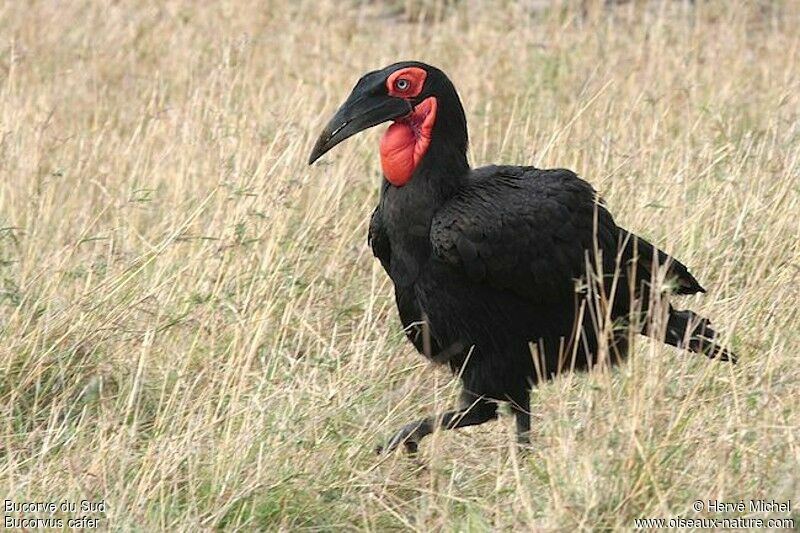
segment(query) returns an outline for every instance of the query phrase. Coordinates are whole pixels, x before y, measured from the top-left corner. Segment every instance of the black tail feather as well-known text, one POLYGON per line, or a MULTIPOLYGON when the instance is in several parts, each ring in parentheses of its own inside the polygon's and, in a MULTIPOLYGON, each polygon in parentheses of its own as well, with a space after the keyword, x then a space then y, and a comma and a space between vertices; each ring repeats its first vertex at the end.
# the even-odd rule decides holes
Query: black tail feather
POLYGON ((623 257, 628 261, 638 256, 637 267, 637 279, 646 281, 653 279, 654 269, 665 267, 667 271, 667 279, 675 283, 674 294, 692 294, 706 292, 684 264, 655 246, 643 238, 625 230, 620 230, 625 249, 623 257))
POLYGON ((701 353, 709 357, 731 362, 735 364, 738 358, 735 353, 717 343, 717 334, 712 328, 709 320, 696 314, 690 310, 677 310, 670 307, 664 342, 673 346, 684 348, 697 353, 701 353))

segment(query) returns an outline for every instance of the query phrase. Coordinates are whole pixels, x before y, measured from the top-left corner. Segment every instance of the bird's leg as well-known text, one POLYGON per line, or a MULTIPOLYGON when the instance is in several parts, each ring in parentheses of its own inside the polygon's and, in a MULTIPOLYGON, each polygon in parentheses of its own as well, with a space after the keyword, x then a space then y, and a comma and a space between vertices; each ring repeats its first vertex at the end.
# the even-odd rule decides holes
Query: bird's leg
POLYGON ((378 453, 394 451, 402 443, 405 447, 406 452, 414 454, 417 450, 419 441, 439 428, 450 429, 482 424, 497 417, 496 404, 488 400, 463 393, 462 398, 462 405, 460 409, 448 411, 442 414, 429 417, 405 425, 390 439, 386 446, 377 448, 378 453))
POLYGON ((519 446, 525 446, 530 444, 530 427, 531 423, 530 404, 530 393, 526 391, 524 397, 519 401, 512 402, 511 407, 515 416, 517 437, 517 442, 519 446))

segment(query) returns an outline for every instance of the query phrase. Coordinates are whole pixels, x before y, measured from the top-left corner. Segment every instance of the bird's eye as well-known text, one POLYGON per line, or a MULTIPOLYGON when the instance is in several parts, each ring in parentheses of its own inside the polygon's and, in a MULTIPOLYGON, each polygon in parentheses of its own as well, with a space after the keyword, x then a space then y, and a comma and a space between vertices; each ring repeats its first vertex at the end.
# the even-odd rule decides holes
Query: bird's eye
POLYGON ((399 91, 404 91, 408 89, 410 85, 410 83, 407 79, 401 78, 395 82, 395 88, 399 91))

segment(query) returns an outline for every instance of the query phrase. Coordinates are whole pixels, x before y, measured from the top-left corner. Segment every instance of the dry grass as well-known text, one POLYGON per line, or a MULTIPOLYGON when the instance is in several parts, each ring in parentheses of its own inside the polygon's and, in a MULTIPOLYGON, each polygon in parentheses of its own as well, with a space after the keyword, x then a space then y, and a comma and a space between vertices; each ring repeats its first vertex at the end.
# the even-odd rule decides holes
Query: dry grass
POLYGON ((108 509, 101 525, 114 529, 460 529, 631 527, 636 516, 708 516, 691 510, 694 499, 800 499, 800 315, 800 5, 796 2, 699 1, 603 6, 590 2, 542 10, 539 2, 301 2, 248 0, 213 2, 127 0, 120 2, 4 2, 0 10, 0 494, 16 501, 106 500, 108 509), (393 306, 391 287, 366 245, 366 225, 378 192, 377 131, 352 139, 310 169, 304 161, 321 127, 363 72, 407 57, 425 60, 446 69, 459 89, 470 119, 473 163, 510 162, 573 168, 600 189, 621 224, 657 242, 689 265, 710 293, 685 303, 711 317, 743 357, 735 368, 641 340, 631 361, 618 370, 561 378, 534 395, 534 448, 526 457, 516 454, 511 420, 433 437, 422 445, 420 460, 375 457, 372 449, 404 421, 451 404, 459 387, 445 371, 429 367, 404 340, 393 306))

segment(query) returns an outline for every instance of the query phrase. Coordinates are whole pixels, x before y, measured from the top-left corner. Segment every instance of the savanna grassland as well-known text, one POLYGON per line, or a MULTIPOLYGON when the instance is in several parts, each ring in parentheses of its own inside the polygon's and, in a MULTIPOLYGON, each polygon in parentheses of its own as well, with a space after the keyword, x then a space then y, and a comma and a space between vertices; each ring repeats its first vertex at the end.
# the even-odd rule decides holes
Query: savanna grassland
POLYGON ((800 518, 800 5, 795 1, 597 2, 474 1, 426 2, 244 0, 215 2, 125 0, 3 2, 0 16, 0 497, 18 502, 104 500, 101 528, 131 530, 261 529, 562 530, 633 527, 635 517, 720 516, 691 510, 694 500, 792 499, 796 528, 800 518), (391 285, 367 246, 365 232, 381 179, 377 150, 378 130, 350 139, 310 168, 305 161, 321 128, 362 73, 402 59, 419 59, 442 67, 458 87, 470 122, 472 165, 500 162, 572 168, 598 188, 619 222, 688 263, 709 294, 677 302, 710 317, 741 358, 733 367, 640 338, 631 360, 615 370, 561 377, 533 395, 533 446, 525 455, 516 451, 512 418, 424 440, 417 458, 375 456, 374 449, 405 421, 454 404, 459 386, 445 370, 427 364, 406 341, 394 309, 391 285))

